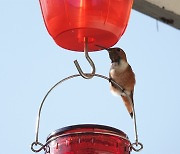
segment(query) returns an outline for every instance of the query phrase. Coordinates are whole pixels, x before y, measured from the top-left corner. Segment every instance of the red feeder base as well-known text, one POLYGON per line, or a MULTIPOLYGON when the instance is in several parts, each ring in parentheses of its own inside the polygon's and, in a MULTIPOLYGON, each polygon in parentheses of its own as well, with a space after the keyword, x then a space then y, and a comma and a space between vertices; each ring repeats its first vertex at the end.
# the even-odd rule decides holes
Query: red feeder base
POLYGON ((48 144, 46 154, 48 153, 53 154, 130 154, 131 149, 130 146, 131 145, 126 134, 119 130, 108 126, 96 125, 92 125, 88 124, 86 125, 78 125, 66 127, 58 130, 49 135, 47 139, 48 144))

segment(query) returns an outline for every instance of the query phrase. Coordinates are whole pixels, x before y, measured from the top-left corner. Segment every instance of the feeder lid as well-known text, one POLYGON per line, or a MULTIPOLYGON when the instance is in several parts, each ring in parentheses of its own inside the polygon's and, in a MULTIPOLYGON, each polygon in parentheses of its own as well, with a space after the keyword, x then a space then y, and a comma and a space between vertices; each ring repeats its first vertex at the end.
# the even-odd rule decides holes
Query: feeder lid
POLYGON ((99 132, 97 131, 109 133, 116 135, 119 135, 123 137, 128 140, 128 136, 122 131, 118 129, 108 126, 103 125, 91 124, 81 124, 79 125, 74 125, 61 128, 57 130, 56 130, 50 134, 47 138, 47 141, 56 136, 67 133, 71 133, 75 132, 75 130, 79 132, 81 132, 82 129, 84 133, 85 129, 87 132, 99 132))

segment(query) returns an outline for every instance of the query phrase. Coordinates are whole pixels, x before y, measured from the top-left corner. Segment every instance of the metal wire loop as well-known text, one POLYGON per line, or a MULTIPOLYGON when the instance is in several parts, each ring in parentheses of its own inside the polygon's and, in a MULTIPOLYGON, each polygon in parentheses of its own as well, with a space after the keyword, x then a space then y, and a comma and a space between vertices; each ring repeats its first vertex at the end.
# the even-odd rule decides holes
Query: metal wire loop
POLYGON ((31 145, 31 150, 34 152, 41 152, 39 151, 44 150, 45 152, 46 148, 46 145, 41 144, 43 143, 37 142, 33 142, 31 145), (34 146, 40 146, 40 148, 39 149, 35 149, 34 146))
POLYGON ((131 144, 131 148, 135 151, 138 152, 142 150, 143 148, 143 144, 139 142, 131 144), (135 146, 136 146, 136 147, 135 148, 135 146))
POLYGON ((90 57, 89 58, 88 49, 88 38, 84 38, 84 47, 85 57, 91 66, 92 68, 92 72, 90 73, 84 73, 81 68, 77 60, 74 61, 74 63, 79 73, 82 77, 86 79, 90 79, 94 76, 96 69, 94 63, 90 57))

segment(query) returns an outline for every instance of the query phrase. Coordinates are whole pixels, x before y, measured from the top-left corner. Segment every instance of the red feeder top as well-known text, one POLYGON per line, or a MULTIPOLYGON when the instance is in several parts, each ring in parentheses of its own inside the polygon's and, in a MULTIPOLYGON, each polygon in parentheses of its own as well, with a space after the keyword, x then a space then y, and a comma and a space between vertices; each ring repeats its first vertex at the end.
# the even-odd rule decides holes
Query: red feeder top
POLYGON ((87 124, 89 125, 78 125, 66 127, 58 130, 54 132, 48 137, 47 142, 49 142, 48 147, 46 153, 55 154, 130 154, 131 149, 130 146, 131 145, 126 134, 119 130, 108 126, 97 125, 93 125, 87 124))
POLYGON ((117 43, 117 42, 123 34, 126 28, 132 6, 133 0, 40 0, 41 9, 46 27, 49 33, 57 44, 63 48, 70 50, 77 51, 84 51, 84 37, 88 38, 88 47, 89 47, 88 51, 96 51, 100 49, 96 45, 100 45, 108 48, 112 46, 117 43))

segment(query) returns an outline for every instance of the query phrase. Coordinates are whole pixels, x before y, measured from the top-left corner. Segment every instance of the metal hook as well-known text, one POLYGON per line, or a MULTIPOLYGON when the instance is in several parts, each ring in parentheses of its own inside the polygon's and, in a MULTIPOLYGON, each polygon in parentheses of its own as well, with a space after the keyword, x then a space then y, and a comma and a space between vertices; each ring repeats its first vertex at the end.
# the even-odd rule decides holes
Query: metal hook
POLYGON ((88 37, 84 38, 84 48, 85 56, 87 60, 91 66, 92 68, 92 72, 90 73, 84 73, 81 68, 77 60, 74 61, 74 63, 79 73, 83 78, 87 79, 91 79, 95 74, 96 69, 94 64, 92 60, 89 56, 88 51, 88 38, 86 38, 88 37))

